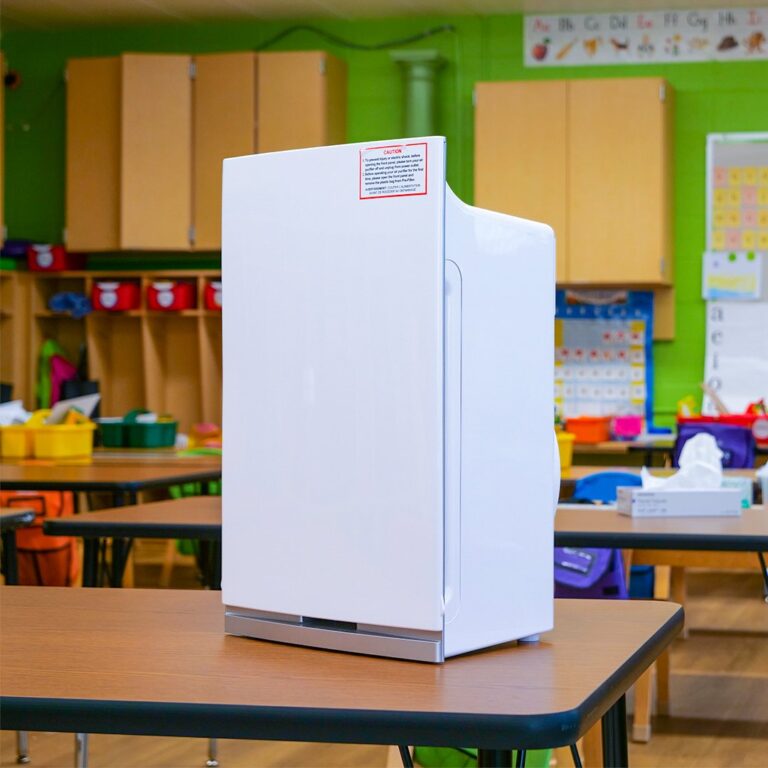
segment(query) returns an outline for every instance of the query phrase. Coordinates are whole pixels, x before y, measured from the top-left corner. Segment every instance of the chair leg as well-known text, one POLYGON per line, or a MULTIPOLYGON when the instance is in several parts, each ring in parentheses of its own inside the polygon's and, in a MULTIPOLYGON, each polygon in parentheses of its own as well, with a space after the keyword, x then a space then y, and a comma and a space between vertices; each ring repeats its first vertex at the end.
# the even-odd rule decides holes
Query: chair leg
POLYGON ((636 742, 649 742, 651 734, 651 717, 654 665, 651 665, 635 683, 635 700, 632 730, 632 740, 636 742))
MULTIPOLYGON (((685 605, 687 594, 687 589, 685 568, 676 566, 671 568, 670 593, 670 599, 675 602, 683 606, 685 605)), ((688 630, 685 624, 678 637, 685 640, 688 636, 688 630)))
POLYGON ((208 756, 205 764, 207 768, 216 768, 219 766, 218 755, 218 738, 208 738, 208 756))
POLYGON ((19 764, 26 764, 30 763, 31 759, 29 755, 29 731, 16 731, 17 757, 16 762, 19 764))
POLYGON ((75 733, 75 760, 74 762, 75 768, 87 768, 88 764, 88 733, 75 733))
POLYGON ((656 678, 657 690, 656 698, 657 706, 657 713, 665 716, 669 714, 670 694, 670 649, 668 648, 661 653, 656 662, 656 666, 657 674, 656 678))

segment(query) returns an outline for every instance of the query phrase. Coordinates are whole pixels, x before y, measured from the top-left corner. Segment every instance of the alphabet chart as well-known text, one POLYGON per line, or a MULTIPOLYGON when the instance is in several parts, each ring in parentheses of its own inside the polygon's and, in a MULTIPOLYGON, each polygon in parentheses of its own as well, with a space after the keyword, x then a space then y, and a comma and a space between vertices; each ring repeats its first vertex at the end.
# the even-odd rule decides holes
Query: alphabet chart
POLYGON ((555 329, 555 407, 564 418, 583 415, 598 416, 637 414, 652 420, 652 382, 653 378, 652 345, 653 293, 649 291, 557 291, 555 329))

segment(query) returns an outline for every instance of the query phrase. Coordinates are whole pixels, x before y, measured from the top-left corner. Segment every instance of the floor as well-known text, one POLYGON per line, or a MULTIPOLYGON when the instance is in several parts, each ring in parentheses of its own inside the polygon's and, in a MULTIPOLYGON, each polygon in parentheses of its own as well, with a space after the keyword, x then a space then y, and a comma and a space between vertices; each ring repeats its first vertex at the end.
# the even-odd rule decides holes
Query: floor
MULTIPOLYGON (((635 768, 729 768, 733 766, 765 768, 768 764, 768 605, 763 600, 759 574, 696 572, 689 574, 689 598, 687 606, 688 639, 676 641, 672 654, 671 716, 653 719, 654 735, 648 744, 630 744, 630 764, 635 768)), ((383 768, 388 757, 385 747, 301 744, 269 742, 221 741, 219 749, 220 768, 324 766, 383 768)), ((94 735, 90 736, 90 768, 199 768, 205 765, 206 740, 94 735)), ((69 734, 33 733, 30 738, 33 768, 69 768, 73 763, 73 737, 69 734)), ((0 733, 0 766, 15 766, 14 734, 4 731, 0 733)), ((159 574, 159 566, 142 566, 137 569, 135 586, 153 586, 159 574)), ((188 587, 195 582, 191 567, 175 567, 171 586, 188 587)))

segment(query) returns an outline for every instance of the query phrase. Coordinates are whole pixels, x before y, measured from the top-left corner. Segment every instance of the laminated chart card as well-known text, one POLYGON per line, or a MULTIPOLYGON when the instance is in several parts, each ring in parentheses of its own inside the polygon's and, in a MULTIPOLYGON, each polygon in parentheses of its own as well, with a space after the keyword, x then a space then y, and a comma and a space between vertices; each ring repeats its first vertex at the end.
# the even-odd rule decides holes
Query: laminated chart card
POLYGON ((718 252, 768 252, 768 133, 743 133, 739 134, 710 134, 707 139, 707 236, 708 250, 718 252))
POLYGON ((558 291, 555 336, 555 406, 564 418, 583 415, 602 416, 633 414, 646 416, 650 422, 652 413, 652 337, 653 293, 640 291, 558 291))

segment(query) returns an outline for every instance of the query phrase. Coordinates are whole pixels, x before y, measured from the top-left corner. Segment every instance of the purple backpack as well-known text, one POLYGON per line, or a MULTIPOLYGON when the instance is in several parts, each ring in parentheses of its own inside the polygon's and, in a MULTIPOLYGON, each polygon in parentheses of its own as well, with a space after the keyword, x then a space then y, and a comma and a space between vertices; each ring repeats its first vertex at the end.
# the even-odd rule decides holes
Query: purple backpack
POLYGON ((555 598, 603 598, 626 599, 628 595, 625 578, 623 561, 620 551, 612 549, 590 548, 556 547, 554 562, 555 598))
POLYGON ((674 466, 678 468, 680 454, 685 443, 696 434, 704 432, 714 436, 718 446, 723 453, 722 464, 724 468, 753 468, 755 458, 755 439, 751 430, 745 427, 730 424, 706 423, 682 423, 678 425, 678 434, 675 444, 673 460, 674 466))

